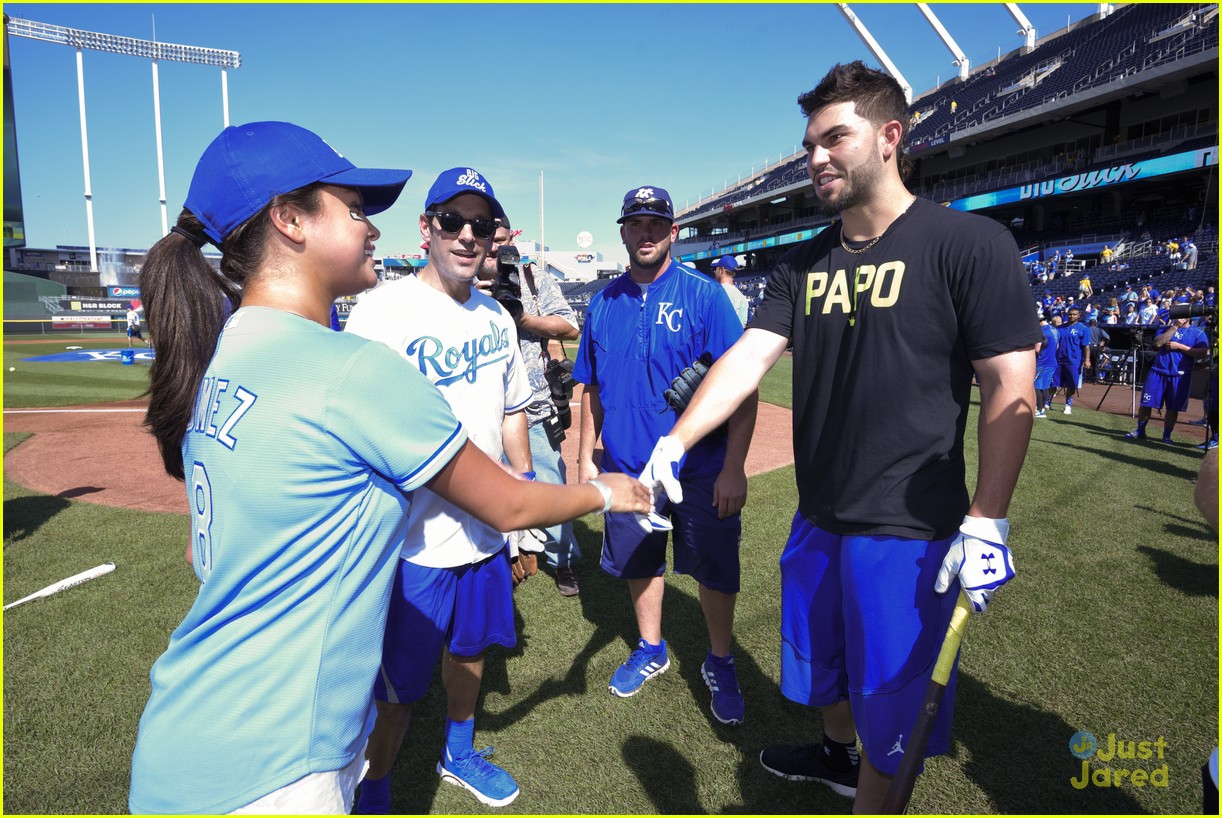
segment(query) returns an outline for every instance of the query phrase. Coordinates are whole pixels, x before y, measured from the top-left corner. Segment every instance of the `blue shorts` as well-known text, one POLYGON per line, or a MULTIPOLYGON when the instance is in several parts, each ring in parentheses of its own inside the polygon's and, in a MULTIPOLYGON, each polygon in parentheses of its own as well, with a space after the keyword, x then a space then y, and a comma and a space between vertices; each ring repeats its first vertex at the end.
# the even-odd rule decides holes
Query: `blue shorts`
MULTIPOLYGON (((741 533, 741 514, 719 519, 712 498, 717 473, 682 480, 684 500, 680 505, 668 501, 660 511, 672 520, 674 572, 691 576, 707 589, 729 594, 738 593, 740 585, 739 545, 741 533)), ((666 572, 667 532, 645 533, 632 514, 609 513, 604 515, 604 530, 601 565, 608 574, 622 579, 636 579, 661 576, 666 572)))
POLYGON ((1038 390, 1045 390, 1053 387, 1054 377, 1056 370, 1056 366, 1046 366, 1042 367, 1037 367, 1034 384, 1034 388, 1038 390))
POLYGON ((494 643, 511 649, 516 643, 509 551, 504 549, 479 563, 451 568, 427 568, 400 559, 392 592, 384 641, 382 666, 373 686, 376 700, 394 703, 412 703, 423 697, 429 688, 434 670, 445 647, 456 656, 475 657, 494 643))
MULTIPOLYGON (((797 514, 781 562, 781 693, 791 700, 809 706, 825 706, 849 699, 860 739, 871 764, 885 775, 894 775, 923 700, 959 592, 957 583, 943 595, 934 594, 935 579, 951 539, 930 542, 890 537, 832 534, 814 526, 797 514)), ((957 660, 924 755, 928 757, 948 752, 957 674, 957 660)))
POLYGON ((1056 369, 1056 374, 1054 382, 1056 387, 1071 388, 1078 391, 1082 385, 1081 363, 1074 363, 1058 362, 1056 369))
POLYGON ((1154 409, 1160 409, 1165 407, 1167 411, 1179 413, 1187 410, 1190 395, 1191 379, 1190 374, 1172 375, 1151 371, 1147 375, 1143 388, 1140 406, 1154 409))

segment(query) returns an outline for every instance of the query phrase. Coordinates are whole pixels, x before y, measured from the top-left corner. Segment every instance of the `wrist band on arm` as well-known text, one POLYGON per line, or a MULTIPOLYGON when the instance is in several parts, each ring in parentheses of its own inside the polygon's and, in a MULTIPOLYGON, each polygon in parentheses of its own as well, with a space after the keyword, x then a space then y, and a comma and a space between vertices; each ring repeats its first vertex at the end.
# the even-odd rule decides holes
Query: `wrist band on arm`
POLYGON ((612 493, 611 489, 599 480, 596 479, 588 481, 588 484, 596 488, 602 496, 604 502, 602 512, 605 513, 610 510, 612 503, 612 493))

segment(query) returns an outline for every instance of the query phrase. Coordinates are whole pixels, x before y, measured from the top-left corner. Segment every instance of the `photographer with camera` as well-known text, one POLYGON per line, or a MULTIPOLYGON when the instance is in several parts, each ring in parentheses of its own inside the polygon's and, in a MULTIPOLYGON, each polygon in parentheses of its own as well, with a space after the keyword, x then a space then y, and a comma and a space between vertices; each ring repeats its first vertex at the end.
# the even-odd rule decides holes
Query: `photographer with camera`
MULTIPOLYGON (((545 270, 537 270, 529 259, 519 259, 508 219, 497 219, 497 229, 493 239, 493 250, 481 269, 476 286, 486 291, 503 306, 517 324, 519 344, 533 396, 527 408, 528 434, 536 480, 563 485, 567 480, 566 468, 561 455, 561 444, 571 423, 570 401, 573 392, 572 365, 567 359, 552 359, 547 348, 551 340, 574 340, 579 336, 575 313, 564 298, 554 277, 545 270)), ((576 596, 581 589, 572 564, 581 556, 570 522, 542 530, 545 536, 541 543, 523 542, 523 548, 541 547, 548 565, 554 570, 558 592, 564 596, 576 596)), ((537 556, 529 551, 522 551, 515 572, 516 584, 537 571, 537 556)))
POLYGON ((1191 325, 1190 308, 1172 309, 1172 324, 1156 337, 1154 344, 1157 354, 1144 384, 1136 429, 1124 436, 1130 440, 1146 440, 1146 428, 1153 408, 1165 409, 1162 443, 1173 444, 1171 434, 1180 413, 1188 408, 1192 364, 1196 361, 1205 358, 1209 351, 1209 343, 1205 331, 1191 325))

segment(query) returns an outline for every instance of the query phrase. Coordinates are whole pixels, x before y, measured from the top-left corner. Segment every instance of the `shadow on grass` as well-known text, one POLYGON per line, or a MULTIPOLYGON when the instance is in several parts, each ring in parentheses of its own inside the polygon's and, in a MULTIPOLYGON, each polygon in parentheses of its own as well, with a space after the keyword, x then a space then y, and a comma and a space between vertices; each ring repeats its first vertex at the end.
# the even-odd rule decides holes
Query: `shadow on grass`
POLYGON ((983 791, 1000 814, 1134 814, 1148 811, 1124 789, 1088 787, 1080 790, 1071 786, 1070 779, 1080 775, 1082 763, 1069 752, 1070 737, 1087 726, 1069 724, 1059 716, 1030 706, 995 696, 984 683, 968 674, 959 672, 952 738, 967 748, 970 758, 962 765, 963 773, 983 791))
MULTIPOLYGON (((1068 449, 1075 449, 1081 452, 1099 456, 1122 464, 1173 477, 1190 480, 1195 478, 1199 465, 1199 457, 1193 457, 1192 468, 1184 468, 1150 457, 1137 456, 1148 444, 1133 444, 1130 450, 1133 455, 1107 449, 1082 446, 1057 441, 1058 445, 1068 449)), ((1159 447, 1158 451, 1175 452, 1188 456, 1197 454, 1196 450, 1190 447, 1164 446, 1160 444, 1152 444, 1159 447)))
POLYGON ((1190 560, 1168 551, 1147 546, 1138 546, 1137 550, 1150 558, 1154 572, 1161 582, 1169 587, 1191 596, 1218 596, 1218 565, 1197 562, 1190 560))
POLYGON ((59 496, 35 495, 5 500, 4 505, 4 533, 5 543, 17 542, 31 536, 47 522, 70 505, 67 498, 59 496))

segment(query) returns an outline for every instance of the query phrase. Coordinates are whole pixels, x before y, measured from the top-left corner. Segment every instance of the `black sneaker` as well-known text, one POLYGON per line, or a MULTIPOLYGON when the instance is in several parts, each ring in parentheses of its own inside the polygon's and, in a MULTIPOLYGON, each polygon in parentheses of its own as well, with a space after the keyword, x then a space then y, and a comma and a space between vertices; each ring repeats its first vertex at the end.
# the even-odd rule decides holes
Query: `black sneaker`
POLYGON ((821 744, 801 745, 778 744, 765 748, 760 754, 760 762, 767 771, 788 780, 812 780, 825 784, 838 794, 855 798, 857 789, 859 766, 854 764, 850 770, 843 772, 834 771, 827 766, 825 753, 821 744))
POLYGON ((577 577, 573 568, 569 566, 565 566, 557 568, 555 579, 557 588, 560 594, 565 597, 577 596, 580 592, 580 586, 577 577))

